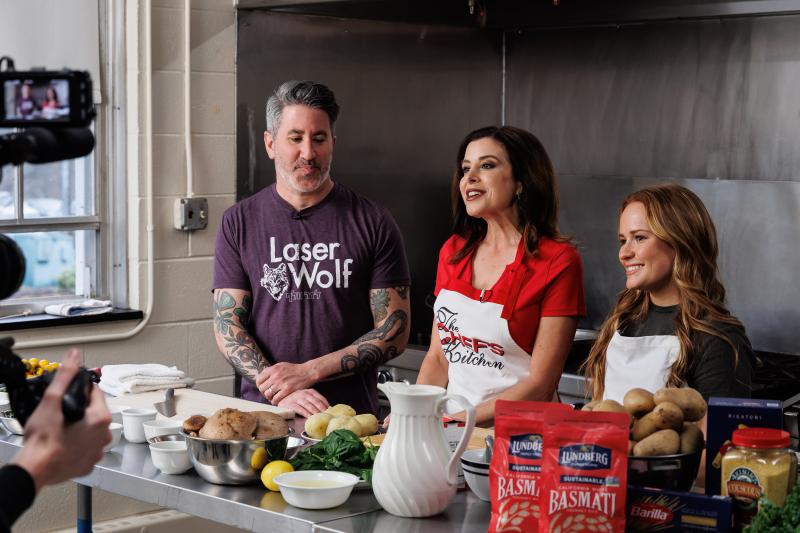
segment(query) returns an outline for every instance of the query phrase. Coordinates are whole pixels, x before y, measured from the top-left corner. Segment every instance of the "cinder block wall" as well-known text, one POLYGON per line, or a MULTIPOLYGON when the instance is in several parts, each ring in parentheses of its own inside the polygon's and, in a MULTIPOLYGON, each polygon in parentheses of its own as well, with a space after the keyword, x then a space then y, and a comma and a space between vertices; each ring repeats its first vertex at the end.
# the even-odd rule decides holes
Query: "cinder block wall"
MULTIPOLYGON (((198 389, 224 394, 233 394, 232 371, 217 351, 212 330, 210 290, 214 236, 222 211, 235 202, 234 128, 234 54, 235 47, 234 0, 193 0, 191 16, 192 126, 194 195, 209 198, 210 222, 207 230, 190 234, 172 229, 172 207, 174 200, 187 195, 183 131, 184 108, 182 83, 184 26, 183 0, 152 0, 154 153, 155 285, 154 313, 148 326, 132 340, 81 345, 87 366, 121 363, 154 362, 177 366, 198 380, 198 389)), ((146 308, 146 245, 144 109, 144 35, 143 4, 142 0, 126 2, 127 37, 128 137, 128 237, 130 305, 142 309, 146 308)), ((75 524, 76 492, 73 483, 43 490, 33 507, 18 521, 14 530, 29 532, 66 528, 75 524)), ((94 520, 99 521, 157 509, 152 505, 94 490, 94 520)), ((136 323, 116 323, 110 326, 88 326, 12 332, 18 341, 58 337, 86 336, 130 330, 136 323)), ((22 351, 23 356, 45 356, 51 360, 60 360, 69 346, 59 346, 45 349, 22 351)))

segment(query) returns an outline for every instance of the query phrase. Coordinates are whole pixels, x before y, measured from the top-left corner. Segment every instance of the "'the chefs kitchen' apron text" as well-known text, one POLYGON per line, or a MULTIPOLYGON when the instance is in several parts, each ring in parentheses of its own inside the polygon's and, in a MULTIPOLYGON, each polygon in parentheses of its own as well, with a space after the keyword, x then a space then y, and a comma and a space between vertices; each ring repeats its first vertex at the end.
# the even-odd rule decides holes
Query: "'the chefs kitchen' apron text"
POLYGON ((505 365, 500 361, 486 359, 483 352, 487 350, 498 356, 504 356, 504 350, 501 345, 484 341, 478 338, 469 337, 461 333, 456 318, 458 314, 445 307, 440 307, 436 310, 437 322, 437 329, 445 334, 440 334, 442 349, 444 354, 451 364, 461 364, 500 369, 505 365))
POLYGON ((286 301, 294 301, 306 299, 319 299, 319 291, 315 288, 326 289, 332 286, 339 288, 348 288, 353 259, 335 257, 341 243, 288 243, 281 248, 276 242, 276 238, 270 237, 269 263, 278 266, 263 265, 263 276, 260 280, 261 286, 265 288, 276 301, 280 301, 289 288, 299 289, 303 282, 310 291, 291 290, 286 301), (333 269, 326 269, 321 266, 323 261, 333 261, 333 269))

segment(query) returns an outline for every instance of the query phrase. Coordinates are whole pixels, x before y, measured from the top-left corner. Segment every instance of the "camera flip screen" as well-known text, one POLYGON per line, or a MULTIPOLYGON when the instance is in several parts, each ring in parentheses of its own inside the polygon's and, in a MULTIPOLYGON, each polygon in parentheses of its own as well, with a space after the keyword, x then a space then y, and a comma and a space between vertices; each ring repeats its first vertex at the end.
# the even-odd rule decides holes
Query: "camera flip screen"
POLYGON ((70 118, 70 105, 69 82, 65 79, 35 80, 7 80, 3 80, 3 88, 5 116, 6 120, 48 122, 68 122, 70 118))

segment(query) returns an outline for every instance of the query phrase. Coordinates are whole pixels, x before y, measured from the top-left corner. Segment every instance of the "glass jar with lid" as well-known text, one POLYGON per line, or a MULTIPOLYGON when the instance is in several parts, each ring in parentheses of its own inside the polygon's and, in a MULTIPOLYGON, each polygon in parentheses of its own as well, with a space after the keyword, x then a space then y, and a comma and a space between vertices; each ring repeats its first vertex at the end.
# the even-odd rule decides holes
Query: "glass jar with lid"
POLYGON ((747 524, 758 511, 759 501, 762 496, 778 506, 783 505, 789 492, 796 482, 797 472, 797 457, 790 448, 790 436, 788 432, 770 428, 744 428, 734 431, 732 438, 732 447, 727 450, 722 460, 721 495, 733 497, 736 522, 740 525, 747 524))

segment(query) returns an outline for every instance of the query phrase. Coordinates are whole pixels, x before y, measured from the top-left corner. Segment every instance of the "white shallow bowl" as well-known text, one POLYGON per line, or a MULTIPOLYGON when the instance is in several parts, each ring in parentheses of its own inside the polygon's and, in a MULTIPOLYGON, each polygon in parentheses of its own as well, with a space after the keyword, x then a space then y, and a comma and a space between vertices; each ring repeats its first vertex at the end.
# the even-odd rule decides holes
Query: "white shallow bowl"
POLYGON ((109 451, 120 442, 122 436, 123 430, 123 426, 119 423, 113 422, 109 424, 109 429, 112 435, 112 439, 110 443, 104 447, 104 453, 109 451))
POLYGON ((311 470, 290 472, 279 475, 274 478, 274 482, 278 485, 281 493, 286 502, 296 507, 308 509, 325 509, 338 506, 347 501, 353 488, 359 481, 358 477, 349 473, 326 471, 315 471, 311 470))
POLYGON ((176 434, 179 434, 183 423, 173 420, 149 420, 142 423, 146 439, 149 440, 157 436, 176 434))
POLYGON ((191 466, 191 460, 185 441, 166 441, 164 442, 155 442, 149 445, 152 461, 155 467, 165 474, 181 474, 187 471, 191 466))
POLYGON ((485 460, 485 456, 484 449, 477 449, 465 451, 461 458, 461 465, 464 475, 464 479, 469 487, 481 500, 490 501, 489 475, 489 464, 485 460))

